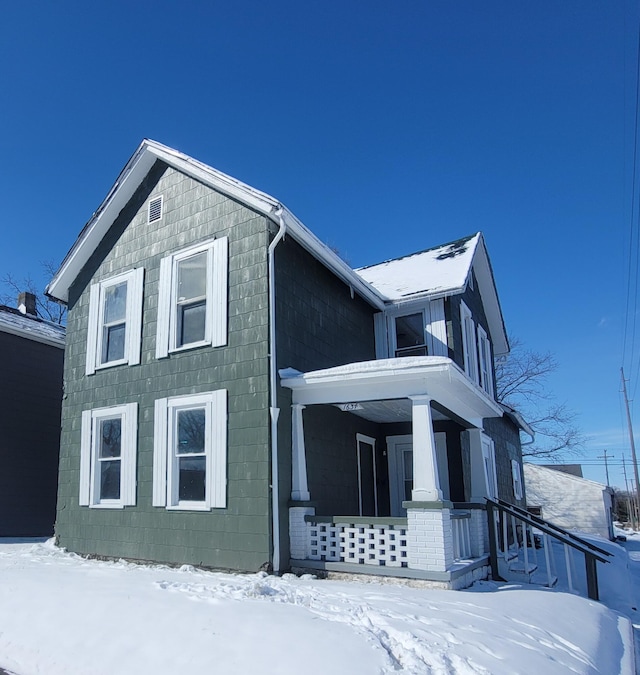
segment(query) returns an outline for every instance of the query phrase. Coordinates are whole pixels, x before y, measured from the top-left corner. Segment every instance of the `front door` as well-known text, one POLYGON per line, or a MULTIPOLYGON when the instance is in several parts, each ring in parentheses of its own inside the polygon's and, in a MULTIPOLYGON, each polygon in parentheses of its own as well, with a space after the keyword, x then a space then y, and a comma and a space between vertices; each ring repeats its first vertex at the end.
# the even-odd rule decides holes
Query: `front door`
POLYGON ((376 474, 375 439, 358 433, 356 437, 357 443, 358 479, 359 491, 359 515, 364 516, 377 517, 378 513, 376 474))
MULTIPOLYGON (((391 516, 398 517, 406 516, 406 510, 402 506, 402 501, 410 501, 413 487, 413 444, 411 435, 387 437, 387 446, 389 469, 389 479, 391 516)), ((446 446, 446 434, 442 432, 434 433, 438 476, 444 500, 450 499, 448 464, 446 446)))

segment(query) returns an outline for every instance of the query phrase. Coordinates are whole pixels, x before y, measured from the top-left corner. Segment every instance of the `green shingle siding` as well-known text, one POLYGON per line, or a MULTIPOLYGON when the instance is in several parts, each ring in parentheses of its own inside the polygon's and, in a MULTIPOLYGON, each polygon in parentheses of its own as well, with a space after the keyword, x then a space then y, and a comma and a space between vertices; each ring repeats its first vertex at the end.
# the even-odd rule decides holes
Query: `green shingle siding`
POLYGON ((158 162, 112 227, 71 289, 69 311, 58 513, 56 531, 62 546, 81 553, 250 570, 256 570, 270 558, 268 370, 268 293, 267 270, 268 224, 263 216, 158 162), (169 511, 151 505, 152 488, 154 403, 157 398, 222 389, 228 389, 227 508, 204 512, 169 511), (158 361, 154 356, 160 258, 168 254, 212 237, 229 236, 228 346, 188 350, 158 361), (80 420, 82 410, 130 402, 139 402, 137 477, 137 505, 119 511, 78 507, 80 420), (85 375, 89 285, 137 266, 145 267, 141 365, 116 367, 85 375), (147 198, 164 195, 163 219, 147 224, 147 198))

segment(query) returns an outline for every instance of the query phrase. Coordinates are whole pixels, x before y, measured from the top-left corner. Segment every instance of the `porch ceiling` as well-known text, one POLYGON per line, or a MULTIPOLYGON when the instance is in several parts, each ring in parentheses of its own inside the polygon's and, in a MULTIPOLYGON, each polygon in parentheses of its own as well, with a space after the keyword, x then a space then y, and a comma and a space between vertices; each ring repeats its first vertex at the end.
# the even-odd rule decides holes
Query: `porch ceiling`
MULTIPOLYGON (((411 422, 412 418, 412 406, 410 398, 378 401, 367 401, 359 402, 356 407, 351 407, 347 408, 348 412, 373 422, 378 423, 411 422)), ((446 420, 449 418, 437 410, 432 410, 432 418, 435 421, 446 420)), ((336 404, 340 409, 345 410, 345 405, 350 407, 350 404, 336 404)))
POLYGON ((411 419, 411 401, 401 402, 396 399, 407 399, 413 396, 428 396, 441 407, 474 426, 482 426, 482 418, 501 417, 504 411, 483 390, 472 382, 451 359, 444 357, 426 356, 422 357, 396 358, 354 363, 332 368, 304 373, 291 369, 280 370, 281 384, 291 389, 293 403, 306 405, 319 404, 350 404, 342 408, 371 420, 367 415, 381 415, 380 421, 400 421, 404 418, 411 419))

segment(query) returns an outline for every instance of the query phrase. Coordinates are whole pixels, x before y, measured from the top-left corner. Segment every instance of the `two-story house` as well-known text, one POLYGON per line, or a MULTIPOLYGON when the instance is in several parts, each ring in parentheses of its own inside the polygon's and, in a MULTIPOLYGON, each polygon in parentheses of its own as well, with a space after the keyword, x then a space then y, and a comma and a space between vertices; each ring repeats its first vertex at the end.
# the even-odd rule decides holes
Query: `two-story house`
POLYGON ((105 200, 86 224, 46 292, 69 306, 56 535, 61 546, 79 553, 244 570, 264 568, 362 572, 427 579, 453 588, 487 575, 487 519, 482 507, 487 495, 523 504, 518 421, 495 401, 493 358, 508 353, 508 343, 491 267, 482 234, 356 271, 325 246, 279 201, 171 148, 146 139, 127 163, 105 200))

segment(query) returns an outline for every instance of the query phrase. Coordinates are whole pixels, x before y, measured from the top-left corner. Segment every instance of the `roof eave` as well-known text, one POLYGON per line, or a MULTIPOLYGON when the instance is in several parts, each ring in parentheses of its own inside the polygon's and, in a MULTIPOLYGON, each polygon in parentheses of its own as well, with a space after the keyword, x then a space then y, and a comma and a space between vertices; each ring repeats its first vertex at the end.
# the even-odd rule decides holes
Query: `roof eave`
POLYGON ((383 309, 385 298, 361 278, 343 261, 298 220, 293 213, 273 197, 223 173, 180 152, 149 139, 145 139, 124 167, 105 199, 85 226, 45 291, 48 296, 67 303, 69 288, 122 209, 126 204, 155 162, 160 160, 276 221, 276 211, 281 213, 288 231, 302 246, 377 309, 383 309))

